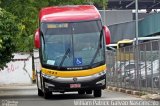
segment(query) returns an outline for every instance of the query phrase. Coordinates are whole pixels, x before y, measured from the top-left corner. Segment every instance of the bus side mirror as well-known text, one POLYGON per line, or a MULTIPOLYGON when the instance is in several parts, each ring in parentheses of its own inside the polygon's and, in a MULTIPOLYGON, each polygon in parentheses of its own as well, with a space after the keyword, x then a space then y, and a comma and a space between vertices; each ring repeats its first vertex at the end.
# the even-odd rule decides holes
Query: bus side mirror
POLYGON ((40 48, 40 37, 39 28, 38 28, 35 33, 34 40, 35 49, 36 47, 37 49, 40 48))
POLYGON ((110 44, 111 40, 110 32, 107 26, 103 26, 103 29, 105 37, 106 45, 110 44))

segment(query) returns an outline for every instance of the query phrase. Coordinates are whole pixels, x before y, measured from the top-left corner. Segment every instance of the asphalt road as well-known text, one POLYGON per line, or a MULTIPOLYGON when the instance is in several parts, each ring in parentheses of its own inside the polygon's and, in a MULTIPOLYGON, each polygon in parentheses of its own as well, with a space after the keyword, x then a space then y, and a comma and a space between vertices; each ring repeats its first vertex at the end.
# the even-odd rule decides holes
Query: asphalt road
MULTIPOLYGON (((106 90, 103 90, 102 97, 100 98, 94 98, 93 95, 78 95, 78 93, 74 92, 67 93, 63 94, 58 94, 60 93, 53 94, 51 98, 47 100, 42 97, 37 96, 37 90, 35 89, 28 89, 26 90, 20 89, 18 90, 0 90, 0 106, 90 106, 94 105, 95 106, 129 106, 133 105, 134 106, 139 106, 135 104, 138 103, 142 106, 148 106, 145 104, 141 102, 145 100, 142 100, 141 98, 131 95, 123 93, 110 91, 106 90)), ((145 103, 151 103, 151 105, 149 106, 160 106, 157 102, 153 101, 148 101, 145 103)))

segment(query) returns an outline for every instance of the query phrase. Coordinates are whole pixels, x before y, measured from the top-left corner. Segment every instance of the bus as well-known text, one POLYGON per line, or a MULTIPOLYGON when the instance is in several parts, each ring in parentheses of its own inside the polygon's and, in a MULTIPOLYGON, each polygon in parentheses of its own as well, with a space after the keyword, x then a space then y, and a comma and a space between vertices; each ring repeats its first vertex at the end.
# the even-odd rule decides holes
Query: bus
MULTIPOLYGON (((117 42, 117 48, 121 48, 129 46, 136 45, 136 38, 132 39, 124 39, 117 42)), ((156 35, 158 36, 146 37, 138 37, 138 44, 140 44, 146 42, 155 40, 159 40, 160 39, 160 35, 156 35)))
MULTIPOLYGON (((118 48, 117 55, 117 59, 120 60, 133 60, 134 59, 134 55, 133 54, 134 50, 133 46, 136 46, 136 38, 132 39, 124 39, 117 42, 117 50, 118 48)), ((158 40, 160 39, 160 36, 154 36, 150 37, 138 37, 138 44, 140 44, 151 41, 158 40)), ((156 45, 155 43, 153 46, 153 50, 156 46, 156 45)), ((146 48, 148 49, 147 46, 146 48)), ((142 49, 144 48, 139 48, 142 49)))
POLYGON ((133 44, 133 40, 128 39, 124 39, 117 42, 117 61, 123 61, 130 60, 134 58, 133 55, 133 49, 132 51, 133 44))
POLYGON ((107 70, 105 62, 105 45, 110 43, 110 32, 107 26, 102 25, 101 17, 98 11, 95 6, 91 5, 71 5, 69 6, 58 6, 48 7, 42 8, 39 14, 39 28, 36 30, 34 38, 35 47, 34 54, 34 69, 36 73, 36 79, 38 91, 38 96, 44 96, 45 99, 49 98, 53 92, 58 92, 62 93, 67 92, 78 92, 78 94, 92 94, 96 97, 101 97, 102 89, 106 89, 106 70, 107 70))

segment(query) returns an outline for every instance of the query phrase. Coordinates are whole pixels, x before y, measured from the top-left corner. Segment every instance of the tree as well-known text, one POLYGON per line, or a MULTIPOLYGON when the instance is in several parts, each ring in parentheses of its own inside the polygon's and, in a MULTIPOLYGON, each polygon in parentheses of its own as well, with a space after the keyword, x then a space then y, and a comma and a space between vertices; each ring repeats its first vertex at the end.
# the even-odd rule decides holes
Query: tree
POLYGON ((17 34, 18 30, 19 30, 17 25, 15 23, 15 19, 17 18, 10 13, 1 8, 0 9, 0 69, 1 69, 5 66, 7 62, 11 61, 12 57, 13 58, 12 54, 15 50, 15 46, 13 40, 14 36, 17 34))
POLYGON ((107 9, 108 0, 91 0, 96 7, 100 9, 107 9))
POLYGON ((0 39, 0 50, 2 47, 2 39, 0 39))
POLYGON ((20 30, 19 33, 16 34, 14 38, 16 49, 17 52, 27 52, 32 51, 33 47, 33 41, 34 40, 29 38, 31 38, 30 35, 31 37, 32 35, 32 39, 33 37, 33 34, 37 26, 37 17, 38 12, 37 8, 33 5, 34 0, 2 0, 1 4, 0 6, 11 13, 15 16, 17 17, 15 23, 16 24, 17 24, 20 30))

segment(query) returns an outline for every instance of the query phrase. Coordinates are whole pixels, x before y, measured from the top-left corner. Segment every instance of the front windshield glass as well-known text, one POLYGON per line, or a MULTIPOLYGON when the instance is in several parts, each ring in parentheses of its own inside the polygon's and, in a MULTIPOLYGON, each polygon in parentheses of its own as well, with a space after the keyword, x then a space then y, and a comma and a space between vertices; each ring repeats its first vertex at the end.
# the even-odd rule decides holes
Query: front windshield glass
POLYGON ((104 61, 104 41, 103 37, 100 39, 103 33, 101 33, 102 27, 100 21, 87 21, 83 22, 76 22, 56 23, 43 23, 41 24, 41 28, 42 54, 42 58, 43 64, 60 67, 72 67, 79 66, 83 67, 84 66, 89 66, 93 61, 93 64, 99 63, 104 61))

